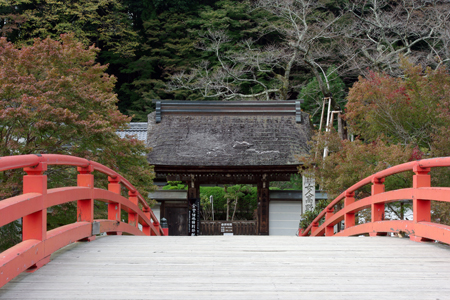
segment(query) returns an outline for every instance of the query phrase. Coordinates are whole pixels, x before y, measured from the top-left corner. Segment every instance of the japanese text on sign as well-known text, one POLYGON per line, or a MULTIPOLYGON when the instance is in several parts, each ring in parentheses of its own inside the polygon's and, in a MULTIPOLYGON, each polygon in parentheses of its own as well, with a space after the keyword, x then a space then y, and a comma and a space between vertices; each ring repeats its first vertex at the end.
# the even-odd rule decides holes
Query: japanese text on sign
POLYGON ((302 203, 303 203, 302 208, 303 213, 307 211, 311 211, 314 210, 315 206, 315 177, 303 176, 302 203))

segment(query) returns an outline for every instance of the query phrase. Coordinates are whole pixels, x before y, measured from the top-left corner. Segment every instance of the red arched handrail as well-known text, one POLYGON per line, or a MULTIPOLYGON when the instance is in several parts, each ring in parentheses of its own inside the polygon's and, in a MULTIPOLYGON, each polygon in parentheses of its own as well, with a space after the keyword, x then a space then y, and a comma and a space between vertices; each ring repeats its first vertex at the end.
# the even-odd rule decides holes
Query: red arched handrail
MULTIPOLYGON (((82 158, 67 155, 53 154, 31 154, 29 155, 20 155, 16 156, 0 157, 0 171, 10 170, 14 169, 37 166, 40 163, 45 163, 48 165, 67 165, 85 168, 92 166, 95 170, 105 174, 114 179, 118 178, 120 183, 121 183, 130 191, 137 191, 131 183, 118 173, 107 167, 99 163, 82 158)), ((148 208, 149 207, 144 198, 138 193, 138 198, 143 207, 148 208)))
POLYGON ((103 233, 110 235, 120 234, 124 232, 135 235, 164 235, 164 231, 160 228, 158 220, 142 196, 131 183, 118 173, 103 165, 86 159, 66 155, 48 154, 40 155, 21 155, 5 157, 0 157, 0 171, 23 168, 27 174, 23 178, 23 194, 0 201, 0 227, 22 218, 22 242, 2 252, 0 256, 0 288, 23 271, 28 270, 34 271, 48 262, 51 254, 62 247, 79 240, 94 240, 96 234, 103 233), (47 176, 43 174, 47 169, 47 165, 65 165, 78 167, 77 186, 47 189, 47 176), (48 231, 46 222, 47 214, 47 208, 72 201, 77 201, 77 222, 48 231), (93 220, 94 200, 102 201, 108 204, 108 220, 93 220), (108 175, 109 184, 107 190, 94 187, 94 170, 108 175), (121 210, 128 212, 128 223, 121 222, 121 210), (129 198, 123 197, 121 193, 121 185, 127 188, 129 198), (138 229, 141 224, 142 230, 138 229))
POLYGON ((388 232, 396 232, 403 231, 409 234, 412 240, 421 241, 436 240, 450 245, 450 226, 432 223, 431 218, 430 201, 437 201, 450 202, 450 188, 442 187, 431 187, 430 168, 450 166, 450 157, 440 157, 401 164, 376 173, 360 181, 343 192, 328 205, 313 221, 305 230, 299 232, 299 236, 334 236, 347 236, 365 234, 369 233, 371 236, 384 235, 388 232), (384 220, 384 207, 385 203, 393 202, 408 199, 413 200, 413 220, 384 220), (413 187, 385 192, 384 187, 384 179, 388 176, 406 171, 413 171, 413 187), (372 211, 371 222, 355 226, 354 214, 369 207, 372 211), (355 202, 354 191, 372 182, 372 192, 370 196, 355 202), (334 225, 344 220, 345 228, 341 231, 334 234, 334 225), (344 208, 334 213, 334 206, 344 199, 344 208), (319 221, 325 217, 325 221, 319 227, 319 221))

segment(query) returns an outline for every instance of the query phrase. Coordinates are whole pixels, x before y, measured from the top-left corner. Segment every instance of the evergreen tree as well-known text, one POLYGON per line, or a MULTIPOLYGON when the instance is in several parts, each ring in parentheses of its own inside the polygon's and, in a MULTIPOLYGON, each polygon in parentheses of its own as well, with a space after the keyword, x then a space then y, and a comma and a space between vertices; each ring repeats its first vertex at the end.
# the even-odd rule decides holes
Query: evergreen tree
MULTIPOLYGON (((302 109, 310 114, 313 124, 319 124, 320 121, 323 99, 325 96, 319 86, 318 82, 316 78, 312 78, 310 82, 306 86, 302 88, 299 98, 305 100, 302 104, 302 109)), ((326 77, 322 74, 321 76, 323 81, 329 84, 332 96, 339 106, 339 107, 344 108, 346 103, 346 87, 343 81, 338 75, 334 66, 328 68, 326 73, 326 77)))

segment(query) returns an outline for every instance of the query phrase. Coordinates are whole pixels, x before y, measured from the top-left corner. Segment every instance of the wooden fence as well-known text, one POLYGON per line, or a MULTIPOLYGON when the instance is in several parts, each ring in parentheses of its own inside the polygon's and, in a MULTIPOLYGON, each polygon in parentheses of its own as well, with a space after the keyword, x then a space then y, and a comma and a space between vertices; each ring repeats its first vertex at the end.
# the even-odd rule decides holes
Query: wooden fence
POLYGON ((223 230, 224 226, 221 224, 232 224, 232 229, 233 235, 257 235, 257 221, 201 221, 201 228, 200 235, 223 235, 223 230))

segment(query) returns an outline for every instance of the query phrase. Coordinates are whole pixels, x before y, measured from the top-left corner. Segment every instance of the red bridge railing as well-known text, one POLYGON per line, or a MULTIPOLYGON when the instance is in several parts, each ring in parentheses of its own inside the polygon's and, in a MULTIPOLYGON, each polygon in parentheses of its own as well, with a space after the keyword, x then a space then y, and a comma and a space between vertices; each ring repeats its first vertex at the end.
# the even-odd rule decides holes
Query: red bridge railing
POLYGON ((112 235, 127 233, 134 235, 165 235, 154 214, 142 196, 131 183, 114 171, 98 163, 81 158, 64 155, 44 154, 42 155, 24 155, 5 157, 0 157, 0 171, 23 168, 27 175, 23 176, 23 194, 0 201, 0 227, 22 218, 22 242, 0 253, 0 288, 23 271, 33 271, 49 262, 51 253, 71 243, 82 240, 94 240, 96 234, 105 233, 112 235), (66 165, 78 167, 77 186, 47 189, 47 175, 42 174, 47 170, 47 165, 66 165), (47 231, 47 208, 77 200, 77 222, 47 231), (94 199, 108 203, 108 220, 94 220, 94 199), (93 171, 98 171, 108 175, 108 190, 95 188, 93 171), (128 224, 121 221, 121 210, 128 212, 128 224), (128 191, 128 198, 121 196, 122 184, 128 191), (140 223, 142 227, 142 232, 139 228, 140 223))
POLYGON ((372 236, 385 235, 389 232, 406 232, 413 241, 439 241, 450 245, 450 226, 435 223, 431 222, 431 201, 450 202, 450 187, 431 187, 430 168, 450 166, 450 157, 443 157, 411 162, 395 166, 379 172, 362 180, 349 188, 330 203, 314 220, 305 230, 299 232, 299 236, 350 236, 368 234, 372 236), (412 199, 413 205, 413 220, 384 220, 385 203, 412 199), (385 192, 384 182, 386 177, 406 171, 413 171, 413 187, 385 192), (371 222, 355 225, 355 213, 371 207, 371 222), (371 196, 355 201, 355 191, 368 184, 371 184, 371 196), (334 233, 334 225, 344 220, 345 229, 339 232, 334 233), (335 213, 334 207, 343 200, 343 208, 335 213), (320 221, 324 218, 324 222, 319 226, 320 221))

